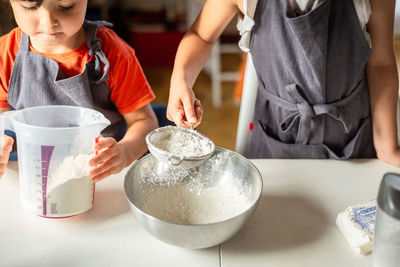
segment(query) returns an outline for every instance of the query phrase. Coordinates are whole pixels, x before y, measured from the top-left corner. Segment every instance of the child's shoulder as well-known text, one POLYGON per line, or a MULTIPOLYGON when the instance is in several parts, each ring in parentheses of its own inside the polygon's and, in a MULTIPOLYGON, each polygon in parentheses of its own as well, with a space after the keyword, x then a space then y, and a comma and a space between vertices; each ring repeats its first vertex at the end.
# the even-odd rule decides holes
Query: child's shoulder
POLYGON ((19 28, 15 28, 7 34, 0 37, 0 89, 4 90, 8 90, 8 85, 11 75, 16 56, 18 52, 22 36, 22 32, 19 28))
POLYGON ((13 29, 8 33, 4 35, 0 36, 0 42, 2 43, 7 40, 18 40, 16 41, 20 42, 22 35, 22 30, 18 27, 17 27, 13 29))
POLYGON ((15 58, 15 57, 18 52, 18 51, 22 36, 22 32, 20 28, 17 27, 12 30, 8 33, 0 37, 0 56, 4 61, 4 57, 8 57, 15 58))
POLYGON ((113 57, 122 58, 126 57, 129 55, 134 55, 134 51, 132 47, 128 44, 121 38, 111 29, 107 27, 103 26, 104 27, 100 27, 98 31, 97 36, 102 42, 102 48, 103 52, 107 55, 112 55, 113 57))

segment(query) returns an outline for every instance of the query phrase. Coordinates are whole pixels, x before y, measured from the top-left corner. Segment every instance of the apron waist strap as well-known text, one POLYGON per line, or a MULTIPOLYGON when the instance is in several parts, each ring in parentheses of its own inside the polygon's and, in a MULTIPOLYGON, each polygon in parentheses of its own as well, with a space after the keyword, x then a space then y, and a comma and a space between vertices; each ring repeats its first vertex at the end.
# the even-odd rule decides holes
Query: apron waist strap
POLYGON ((340 121, 343 125, 345 131, 347 134, 352 127, 350 120, 349 121, 344 110, 345 105, 351 102, 364 88, 365 81, 363 79, 357 86, 351 93, 351 94, 338 101, 324 104, 311 104, 301 95, 299 85, 294 84, 287 85, 285 89, 294 100, 294 103, 290 102, 279 97, 266 90, 261 90, 263 96, 273 104, 277 105, 289 111, 293 112, 280 122, 280 129, 285 132, 292 128, 296 121, 299 120, 299 128, 296 143, 307 144, 311 129, 310 125, 312 118, 323 114, 327 114, 334 119, 340 121))

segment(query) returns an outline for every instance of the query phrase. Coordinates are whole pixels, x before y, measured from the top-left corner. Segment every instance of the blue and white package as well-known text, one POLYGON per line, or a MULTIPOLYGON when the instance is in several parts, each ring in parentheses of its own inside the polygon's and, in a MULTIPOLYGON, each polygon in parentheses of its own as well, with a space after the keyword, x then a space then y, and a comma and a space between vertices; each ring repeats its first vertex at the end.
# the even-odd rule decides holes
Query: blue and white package
POLYGON ((336 224, 344 236, 346 240, 353 250, 360 254, 369 254, 372 250, 372 246, 374 227, 375 223, 376 209, 376 200, 374 199, 366 202, 351 206, 347 208, 339 213, 336 220, 336 224))

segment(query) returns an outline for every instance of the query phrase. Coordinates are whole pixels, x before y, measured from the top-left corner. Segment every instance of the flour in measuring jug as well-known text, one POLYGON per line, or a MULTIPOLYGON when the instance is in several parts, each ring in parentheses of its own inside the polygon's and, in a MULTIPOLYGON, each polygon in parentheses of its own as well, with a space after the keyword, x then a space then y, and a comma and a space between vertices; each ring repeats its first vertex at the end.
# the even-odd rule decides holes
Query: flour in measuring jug
POLYGON ((67 157, 59 164, 51 166, 47 183, 47 207, 49 216, 54 215, 60 216, 63 215, 67 216, 74 215, 87 210, 92 206, 93 194, 93 182, 89 174, 90 166, 88 165, 89 155, 82 154, 80 155, 67 157))
POLYGON ((208 142, 204 139, 194 134, 189 133, 181 131, 175 131, 174 133, 168 132, 162 133, 157 139, 153 141, 154 146, 158 147, 158 148, 171 153, 178 155, 189 156, 187 157, 193 156, 204 155, 210 151, 210 146, 208 142))
POLYGON ((69 156, 64 159, 61 163, 50 171, 47 187, 47 191, 50 192, 57 187, 73 179, 78 179, 88 177, 89 173, 90 167, 88 163, 90 155, 81 154, 76 156, 69 156))

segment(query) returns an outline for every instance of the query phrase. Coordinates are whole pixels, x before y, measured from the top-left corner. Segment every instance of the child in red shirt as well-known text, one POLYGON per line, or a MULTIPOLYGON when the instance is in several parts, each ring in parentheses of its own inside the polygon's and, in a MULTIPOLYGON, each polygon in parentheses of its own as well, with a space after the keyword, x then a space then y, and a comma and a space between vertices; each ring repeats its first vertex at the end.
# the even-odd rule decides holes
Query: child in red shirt
MULTIPOLYGON (((94 180, 98 181, 112 174, 118 173, 147 151, 145 140, 146 134, 157 127, 157 120, 149 104, 155 97, 135 56, 134 50, 102 23, 88 22, 84 20, 88 0, 45 0, 31 1, 11 0, 10 2, 18 27, 0 38, 0 113, 11 109, 21 109, 33 106, 57 104, 84 106, 100 111, 111 121, 111 125, 102 132, 103 136, 94 148, 99 153, 90 160, 89 164, 95 167, 89 172, 94 180)), ((4 173, 13 142, 12 138, 6 137, 3 156, 1 157, 0 176, 4 173)))

